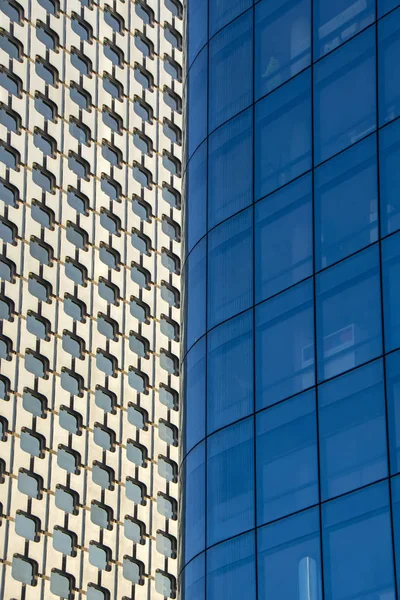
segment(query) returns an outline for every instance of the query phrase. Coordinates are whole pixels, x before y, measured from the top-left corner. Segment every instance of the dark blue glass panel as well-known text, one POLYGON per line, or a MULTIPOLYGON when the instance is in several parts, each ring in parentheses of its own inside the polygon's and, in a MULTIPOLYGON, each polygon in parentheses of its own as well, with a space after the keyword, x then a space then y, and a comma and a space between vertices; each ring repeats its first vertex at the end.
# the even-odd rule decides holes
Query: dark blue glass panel
POLYGON ((220 600, 224 598, 231 600, 256 600, 255 571, 255 553, 254 532, 251 532, 210 549, 207 553, 207 600, 220 600))
POLYGON ((208 228, 210 229, 222 221, 249 205, 252 201, 252 111, 248 110, 218 129, 209 139, 208 192, 208 228))
POLYGON ((323 544, 325 600, 372 599, 385 597, 394 600, 395 596, 393 577, 393 564, 389 504, 389 494, 387 482, 383 482, 322 505, 323 544))
POLYGON ((260 305, 256 309, 256 408, 260 409, 270 405, 313 386, 315 382, 314 369, 314 326, 313 287, 311 281, 307 281, 287 291, 260 305))
POLYGON ((207 91, 208 69, 208 49, 206 46, 197 57, 190 71, 187 82, 187 103, 188 107, 187 126, 187 152, 189 158, 194 151, 205 138, 207 134, 207 91))
POLYGON ((333 50, 357 34, 371 24, 375 19, 375 0, 336 0, 332 1, 322 0, 314 0, 314 60, 333 50))
POLYGON ((186 173, 187 181, 187 194, 185 206, 186 212, 186 236, 187 252, 188 254, 195 245, 206 233, 207 205, 207 142, 204 142, 197 150, 192 157, 188 164, 186 173))
POLYGON ((317 276, 316 286, 317 292, 317 329, 318 375, 319 381, 330 378, 364 363, 380 355, 382 350, 380 287, 378 246, 373 246, 322 273, 317 276))
POLYGON ((181 587, 182 595, 182 600, 205 600, 205 555, 202 554, 189 563, 182 573, 182 583, 181 587))
POLYGON ((259 599, 275 599, 279 589, 279 600, 317 600, 322 598, 319 519, 319 510, 315 508, 258 529, 257 549, 258 553, 258 573, 259 599))
POLYGON ((186 269, 186 322, 185 345, 187 350, 205 333, 206 325, 206 241, 202 240, 193 250, 187 260, 186 269))
POLYGON ((250 307, 252 303, 252 209, 247 209, 217 227, 209 233, 208 256, 208 329, 250 307))
POLYGON ((311 390, 259 413, 256 418, 256 445, 257 521, 258 525, 275 520, 318 503, 317 421, 315 391, 311 390))
POLYGON ((275 294, 311 275, 313 267, 312 256, 312 185, 311 176, 307 175, 283 188, 255 205, 255 287, 256 303, 275 294))
POLYGON ((315 154, 314 158, 316 163, 323 161, 369 134, 376 128, 376 88, 375 65, 375 31, 373 27, 315 65, 314 72, 315 87, 314 92, 314 116, 315 154))
POLYGON ((389 453, 390 451, 390 473, 400 473, 400 353, 399 351, 386 356, 386 377, 387 393, 388 415, 389 453))
POLYGON ((205 358, 206 346, 205 338, 203 338, 188 353, 185 360, 185 377, 184 381, 185 397, 185 426, 184 453, 189 452, 192 447, 205 437, 205 427, 206 371, 206 360, 205 358))
POLYGON ((378 44, 379 50, 378 55, 379 59, 378 63, 379 105, 379 125, 381 126, 390 121, 396 118, 400 115, 400 64, 398 59, 400 52, 400 11, 396 10, 378 23, 378 44))
POLYGON ((208 25, 208 0, 187 0, 187 64, 189 68, 198 53, 207 41, 208 25))
POLYGON ((207 369, 208 384, 207 393, 207 433, 212 432, 250 414, 253 410, 253 311, 248 311, 214 329, 209 333, 207 353, 208 358, 207 369))
POLYGON ((399 6, 400 6, 400 4, 399 0, 377 0, 378 4, 378 17, 382 16, 386 13, 390 11, 399 6))
POLYGON ((252 15, 249 11, 220 32, 217 36, 210 41, 209 46, 210 57, 209 62, 209 132, 248 106, 252 100, 252 15))
POLYGON ((209 546, 254 527, 254 429, 253 418, 250 418, 224 429, 208 438, 207 445, 207 544, 209 546))
POLYGON ((400 586, 400 476, 396 476, 391 481, 392 503, 393 531, 393 533, 395 552, 395 561, 397 577, 397 582, 398 594, 399 596, 400 586))
POLYGON ((358 369, 320 386, 318 395, 319 409, 320 473, 322 500, 343 494, 378 480, 387 476, 387 451, 383 363, 378 361, 358 369))
POLYGON ((184 556, 184 563, 188 562, 205 548, 205 443, 203 442, 192 450, 186 458, 184 465, 184 488, 183 492, 184 496, 184 501, 182 514, 184 515, 183 530, 184 556))
POLYGON ((256 104, 255 111, 255 196, 256 200, 264 196, 289 182, 311 168, 311 110, 310 71, 307 70, 256 104))
POLYGON ((257 99, 263 96, 294 76, 309 65, 311 60, 311 0, 264 0, 255 6, 255 94, 257 99))
POLYGON ((400 161, 400 119, 385 127, 379 131, 380 147, 380 195, 381 211, 380 215, 381 225, 381 236, 386 235, 400 229, 400 171, 399 167, 400 161))
POLYGON ((385 330, 385 351, 388 352, 400 347, 400 306, 399 302, 400 292, 400 232, 382 241, 382 271, 383 293, 384 320, 385 330))
POLYGON ((376 138, 374 134, 315 170, 315 237, 316 269, 319 270, 328 266, 372 243, 378 239, 378 197, 376 147, 376 138))
POLYGON ((210 12, 209 17, 209 37, 211 37, 220 29, 250 7, 253 3, 253 0, 214 0, 208 3, 210 12))

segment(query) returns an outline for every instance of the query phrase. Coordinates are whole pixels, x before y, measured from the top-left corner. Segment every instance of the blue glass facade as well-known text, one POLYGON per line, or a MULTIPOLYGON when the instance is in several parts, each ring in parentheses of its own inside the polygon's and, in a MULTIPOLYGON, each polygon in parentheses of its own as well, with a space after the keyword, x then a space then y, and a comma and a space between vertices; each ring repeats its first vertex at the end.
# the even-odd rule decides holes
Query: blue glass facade
POLYGON ((187 106, 185 260, 185 335, 182 366, 185 410, 182 451, 182 539, 180 583, 182 600, 258 600, 278 597, 282 600, 395 600, 399 595, 400 563, 400 0, 192 0, 188 1, 186 102, 187 106))

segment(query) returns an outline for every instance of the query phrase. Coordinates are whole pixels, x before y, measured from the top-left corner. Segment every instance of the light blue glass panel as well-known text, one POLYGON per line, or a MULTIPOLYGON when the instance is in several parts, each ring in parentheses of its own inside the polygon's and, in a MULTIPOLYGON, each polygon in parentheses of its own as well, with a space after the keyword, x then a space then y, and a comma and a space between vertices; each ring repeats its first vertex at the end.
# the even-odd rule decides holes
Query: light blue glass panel
POLYGON ((317 330, 318 376, 319 381, 330 378, 364 363, 380 355, 382 349, 380 287, 378 247, 376 245, 344 261, 317 276, 316 286, 317 298, 317 330))

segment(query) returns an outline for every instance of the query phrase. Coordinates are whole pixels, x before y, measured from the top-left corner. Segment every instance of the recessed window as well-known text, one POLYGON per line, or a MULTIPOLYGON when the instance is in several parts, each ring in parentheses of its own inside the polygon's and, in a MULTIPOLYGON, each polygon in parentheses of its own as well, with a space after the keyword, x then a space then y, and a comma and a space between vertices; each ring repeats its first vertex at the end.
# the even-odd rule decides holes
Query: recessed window
POLYGON ((102 206, 100 209, 100 222, 101 226, 105 228, 110 234, 120 237, 121 235, 120 231, 122 226, 120 218, 102 206))
POLYGON ((111 549, 104 545, 94 541, 89 542, 89 563, 99 569, 108 571, 111 570, 110 562, 112 558, 111 549))
POLYGON ((25 585, 33 586, 37 585, 38 563, 34 560, 23 556, 19 554, 14 554, 12 562, 12 571, 11 571, 13 579, 20 582, 25 585))
POLYGON ((183 8, 182 3, 178 0, 165 0, 165 5, 167 9, 171 12, 173 16, 178 18, 181 19, 183 15, 183 8))
POLYGON ((181 177, 181 161, 168 151, 164 149, 162 154, 163 158, 163 166, 174 176, 181 177))
POLYGON ((133 140, 135 145, 143 154, 147 154, 148 156, 152 156, 153 150, 153 143, 150 137, 145 134, 140 130, 134 127, 133 134, 133 140))
POLYGON ((157 497, 157 509, 158 513, 168 519, 177 520, 177 513, 178 513, 176 500, 170 496, 162 492, 158 492, 157 497))
POLYGON ((50 590, 55 596, 59 597, 70 600, 72 592, 75 588, 75 578, 71 575, 63 572, 58 569, 53 568, 51 571, 50 580, 50 590))
POLYGON ((44 458, 45 454, 44 453, 46 442, 44 436, 34 432, 24 426, 21 430, 20 439, 20 446, 22 450, 33 456, 37 458, 44 458))
POLYGON ((126 515, 124 521, 124 536, 136 544, 145 544, 145 535, 146 531, 145 524, 139 520, 126 515))
POLYGON ((137 96, 135 94, 134 99, 134 111, 142 120, 147 122, 151 124, 153 119, 153 110, 151 106, 146 102, 137 96))
POLYGON ((69 514, 77 515, 79 512, 79 494, 75 491, 60 484, 57 483, 55 493, 55 503, 56 507, 65 512, 69 514))
POLYGON ((125 489, 126 497, 130 500, 137 504, 144 505, 146 504, 147 489, 145 484, 131 477, 127 477, 126 482, 125 489))
POLYGON ((90 511, 91 522, 96 525, 97 525, 103 529, 112 530, 114 525, 112 524, 113 518, 113 512, 112 508, 102 503, 92 499, 90 511))
POLYGON ((141 561, 125 555, 123 558, 123 574, 124 578, 134 584, 140 585, 144 585, 144 581, 143 577, 145 571, 143 562, 141 561))
POLYGON ((7 297, 0 293, 0 320, 7 320, 11 322, 14 320, 13 315, 15 312, 15 304, 13 300, 7 297))
POLYGON ((137 229, 134 226, 131 231, 131 243, 133 247, 137 249, 141 253, 150 256, 151 252, 151 239, 146 235, 142 233, 137 229))
POLYGON ((176 255, 167 249, 163 247, 161 251, 161 261, 162 265, 166 268, 172 273, 179 275, 180 273, 180 258, 176 255))
POLYGON ((104 90, 108 93, 114 98, 122 101, 123 93, 123 85, 114 78, 113 76, 106 72, 103 72, 103 84, 104 90))
POLYGON ((33 273, 29 273, 28 280, 28 290, 30 294, 31 294, 39 300, 47 303, 51 303, 51 298, 53 294, 52 286, 49 282, 33 273))
POLYGON ((97 347, 96 356, 96 366, 99 370, 103 372, 108 376, 117 377, 118 362, 116 357, 109 353, 97 347))
POLYGON ((115 414, 116 412, 115 407, 116 409, 117 401, 116 395, 114 392, 110 391, 99 385, 96 385, 95 390, 95 402, 97 406, 103 410, 108 413, 115 414))
POLYGON ((0 9, 3 13, 7 15, 11 21, 19 23, 24 17, 24 10, 22 6, 15 0, 3 0, 0 4, 0 9))
POLYGON ((68 220, 66 224, 66 236, 68 241, 73 244, 78 248, 87 252, 88 248, 89 238, 87 231, 68 220))
POLYGON ((124 28, 124 20, 121 15, 115 13, 111 7, 107 4, 105 4, 104 9, 104 19, 107 24, 117 33, 122 33, 124 28))
POLYGON ((17 76, 12 73, 2 65, 0 65, 0 85, 4 88, 11 94, 20 98, 22 97, 22 89, 23 87, 22 80, 17 76))
POLYGON ((25 387, 23 390, 22 400, 23 408, 34 416, 41 418, 45 418, 47 409, 47 399, 44 395, 29 388, 25 387))
POLYGON ((123 121, 121 117, 116 113, 109 108, 107 106, 103 105, 102 115, 103 123, 113 131, 121 135, 122 133, 123 121))
POLYGON ((42 226, 50 230, 54 230, 55 218, 55 214, 53 210, 48 207, 43 203, 37 200, 33 199, 31 205, 31 217, 42 226))
POLYGON ((0 161, 4 163, 6 167, 19 171, 19 168, 21 160, 21 156, 19 152, 7 144, 2 140, 0 140, 0 161))
POLYGON ((135 193, 132 198, 132 210, 139 218, 151 223, 152 211, 151 205, 147 202, 143 200, 138 196, 135 193))
POLYGON ((88 273, 87 268, 68 256, 67 256, 65 260, 65 272, 66 276, 77 284, 86 287, 88 278, 88 273))
POLYGON ((60 5, 59 0, 38 0, 39 5, 43 7, 49 14, 57 16, 60 10, 60 5))
POLYGON ((153 91, 154 83, 154 79, 152 74, 146 69, 141 65, 135 61, 134 70, 134 76, 137 82, 146 90, 153 91))
POLYGON ((124 55, 123 51, 119 48, 109 39, 105 38, 103 44, 103 51, 105 56, 112 62, 114 66, 123 67, 124 61, 124 55))
POLYGON ((76 549, 78 541, 77 534, 66 529, 62 527, 56 525, 53 530, 53 548, 57 551, 67 556, 75 557, 77 553, 76 549))
POLYGON ((87 600, 110 600, 110 594, 109 590, 106 589, 93 583, 89 583, 88 585, 87 592, 87 600))
POLYGON ((147 25, 154 26, 154 21, 155 19, 154 12, 147 4, 144 0, 135 0, 135 7, 136 13, 143 22, 147 25))
POLYGON ((29 309, 27 312, 26 325, 27 329, 30 333, 38 338, 46 341, 50 341, 51 324, 49 320, 29 309))
POLYGON ((150 289, 151 275, 149 271, 134 261, 131 261, 131 279, 141 287, 141 288, 150 289))
POLYGON ((0 239, 4 242, 9 244, 16 245, 17 243, 17 237, 18 233, 17 226, 6 218, 0 216, 0 239))
POLYGON ((122 169, 122 151, 108 142, 109 141, 102 139, 102 152, 103 158, 111 163, 111 165, 122 169))
POLYGON ((89 182, 90 179, 90 165, 88 161, 84 159, 76 153, 71 150, 68 153, 68 165, 69 169, 75 173, 79 178, 82 178, 89 182))
POLYGON ((80 121, 71 115, 69 119, 69 131, 72 136, 77 139, 79 143, 82 143, 88 146, 90 145, 91 133, 89 127, 85 125, 80 121))
POLYGON ((129 346, 130 350, 142 358, 148 359, 149 355, 150 345, 148 340, 144 337, 138 334, 133 331, 129 331, 129 346))
POLYGON ((64 311, 67 315, 71 317, 76 321, 84 323, 86 321, 85 317, 87 313, 87 311, 85 303, 77 298, 68 293, 64 293, 64 311))
POLYGON ((57 111, 57 105, 51 100, 38 91, 35 91, 35 108, 46 120, 50 120, 56 123, 57 111))
POLYGON ((0 177, 0 199, 7 205, 17 208, 19 199, 19 192, 18 188, 5 180, 4 178, 0 177))
POLYGON ((120 292, 118 286, 107 280, 103 277, 99 277, 98 287, 99 295, 107 302, 116 306, 118 306, 119 302, 118 300, 120 296, 120 292))
POLYGON ((75 209, 78 213, 83 214, 86 216, 89 214, 89 198, 83 193, 72 186, 68 186, 67 191, 67 201, 70 206, 75 209))
POLYGON ((55 32, 43 22, 40 20, 36 20, 36 35, 39 41, 43 43, 49 49, 54 51, 58 51, 59 43, 59 35, 55 32))
POLYGON ((77 104, 81 109, 91 112, 92 99, 90 93, 76 83, 71 81, 70 86, 70 96, 71 100, 77 104))
POLYGON ((84 359, 85 347, 85 343, 83 339, 75 334, 67 330, 63 330, 62 341, 62 347, 64 351, 70 354, 75 358, 82 360, 84 359))
POLYGON ((130 365, 128 375, 128 379, 129 385, 139 393, 143 393, 147 394, 148 392, 149 379, 147 375, 134 367, 130 365))
POLYGON ((53 251, 53 247, 37 238, 36 236, 30 236, 30 252, 31 256, 37 260, 42 264, 51 267, 53 264, 53 257, 54 259, 53 251))
POLYGON ((97 316, 97 328, 100 333, 109 339, 116 341, 118 340, 118 324, 115 320, 100 312, 99 312, 97 316))
POLYGON ((40 187, 46 192, 53 194, 55 194, 56 180, 55 176, 49 171, 43 167, 36 163, 33 163, 32 168, 32 178, 34 183, 40 187))
POLYGON ((11 384, 9 378, 3 375, 0 375, 0 398, 5 401, 9 401, 10 397, 9 398, 11 388, 11 384))
POLYGON ((158 426, 158 434, 160 439, 169 445, 178 446, 178 428, 164 419, 159 419, 158 426))
POLYGON ((172 143, 176 143, 177 145, 181 145, 182 141, 182 132, 180 128, 174 123, 170 120, 164 116, 163 123, 163 131, 165 135, 169 138, 172 143))
POLYGON ((95 484, 99 485, 102 489, 113 490, 114 488, 115 474, 113 469, 97 461, 94 460, 92 470, 92 479, 95 484))
POLYGON ((156 535, 156 548, 159 553, 169 558, 176 558, 177 541, 175 537, 161 530, 157 530, 156 535))
POLYGON ((9 430, 8 420, 4 417, 0 417, 0 441, 4 442, 7 441, 7 434, 9 430))
POLYGON ((81 458, 80 453, 62 444, 59 443, 57 453, 57 465, 71 474, 79 475, 80 473, 81 458))
POLYGON ((156 568, 155 577, 155 588, 158 593, 166 597, 171 598, 176 598, 176 591, 177 587, 176 584, 176 580, 174 576, 166 572, 156 568))
POLYGON ((116 435, 114 430, 105 426, 100 423, 96 422, 94 425, 93 436, 94 443, 99 446, 104 450, 113 452, 115 451, 116 435))
POLYGON ((165 370, 170 374, 175 375, 179 375, 179 361, 177 357, 171 353, 164 349, 160 349, 160 364, 161 368, 165 370))
POLYGON ((179 341, 179 324, 175 321, 171 319, 166 315, 162 314, 160 320, 160 331, 170 339, 175 341, 179 341))
POLYGON ((149 419, 147 411, 143 408, 129 401, 128 406, 128 419, 129 423, 133 425, 139 429, 146 431, 147 429, 147 424, 149 419))
POLYGON ((67 391, 72 395, 76 395, 83 398, 84 380, 82 376, 72 371, 66 367, 62 367, 61 372, 61 387, 67 391))
POLYGON ((28 371, 36 376, 44 379, 48 379, 49 375, 48 374, 50 367, 49 359, 46 357, 28 348, 25 352, 25 367, 28 371))
POLYGON ((120 183, 111 178, 107 174, 103 173, 101 175, 101 189, 111 200, 120 202, 122 193, 122 187, 120 183))
POLYGON ((93 30, 90 24, 83 19, 76 13, 72 11, 71 16, 71 26, 73 31, 83 40, 91 43, 93 36, 93 30))
POLYGON ((42 477, 23 468, 18 469, 18 490, 22 493, 32 498, 38 499, 38 500, 42 499, 43 494, 42 493, 44 485, 43 479, 42 477))
POLYGON ((143 34, 143 33, 136 29, 134 34, 135 40, 135 44, 138 50, 146 57, 152 59, 154 55, 154 45, 152 41, 143 34))
POLYGON ((158 457, 158 474, 163 478, 170 482, 177 483, 178 477, 178 468, 176 463, 170 459, 164 456, 160 455, 158 457))
POLYGON ((75 47, 72 47, 70 56, 71 64, 79 71, 81 75, 91 77, 92 71, 92 61, 75 47))
POLYGON ((180 210, 181 206, 181 197, 180 193, 166 182, 162 182, 162 196, 165 201, 173 208, 180 210))
POLYGON ((56 153, 57 148, 57 144, 55 139, 44 131, 38 127, 34 127, 34 145, 40 150, 47 156, 54 158, 56 153))
POLYGON ((162 231, 169 237, 174 241, 179 242, 181 241, 181 230, 179 224, 174 221, 165 215, 162 215, 162 231))
POLYGON ((170 56, 164 53, 164 68, 167 73, 171 76, 171 78, 179 82, 183 81, 182 80, 182 68, 177 61, 176 61, 170 56))
POLYGON ((164 35, 166 40, 176 49, 180 51, 182 50, 182 35, 171 25, 165 21, 164 24, 164 35))
POLYGON ((6 257, 0 256, 0 279, 14 283, 16 274, 16 267, 15 263, 6 257))
POLYGON ((21 124, 22 120, 19 114, 15 111, 2 102, 0 102, 0 123, 5 126, 8 130, 18 134, 20 133, 21 124))
POLYGON ((133 161, 133 176, 136 181, 143 187, 150 189, 153 181, 152 174, 149 169, 146 168, 136 161, 133 161))
POLYGON ((15 530, 16 534, 30 541, 34 542, 38 542, 40 538, 41 523, 39 518, 35 516, 28 514, 21 510, 17 510, 15 518, 15 530))
POLYGON ((81 414, 61 404, 59 411, 59 425, 64 429, 70 433, 76 435, 81 435, 82 431, 83 419, 81 414))
POLYGON ((165 85, 163 89, 163 99, 166 105, 170 107, 174 111, 176 111, 179 115, 182 111, 182 100, 180 96, 169 87, 165 85))
POLYGON ((45 83, 54 87, 58 87, 59 75, 57 69, 44 59, 41 56, 37 55, 35 61, 36 74, 45 81, 45 83))
POLYGON ((162 299, 166 301, 170 305, 179 308, 180 304, 180 293, 178 289, 171 285, 167 282, 163 280, 161 283, 161 295, 162 299))
POLYGON ((12 59, 20 61, 23 53, 23 44, 12 35, 2 28, 0 28, 0 48, 6 52, 10 57, 12 59))
POLYGON ((135 296, 130 296, 130 311, 131 315, 135 317, 140 322, 145 323, 149 323, 150 311, 150 307, 145 303, 135 296))

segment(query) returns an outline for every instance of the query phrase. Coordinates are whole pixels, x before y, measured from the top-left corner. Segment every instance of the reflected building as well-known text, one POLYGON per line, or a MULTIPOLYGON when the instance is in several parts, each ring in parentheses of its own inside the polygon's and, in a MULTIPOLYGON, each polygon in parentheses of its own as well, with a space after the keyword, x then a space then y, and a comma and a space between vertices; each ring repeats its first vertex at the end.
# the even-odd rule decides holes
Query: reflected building
POLYGON ((400 69, 397 58, 400 47, 400 2, 396 0, 217 0, 188 0, 187 14, 186 135, 185 167, 184 343, 182 350, 184 417, 182 436, 182 485, 180 583, 181 600, 258 600, 278 597, 283 600, 395 600, 398 596, 400 553, 400 428, 400 289, 398 284, 400 271, 400 69))

